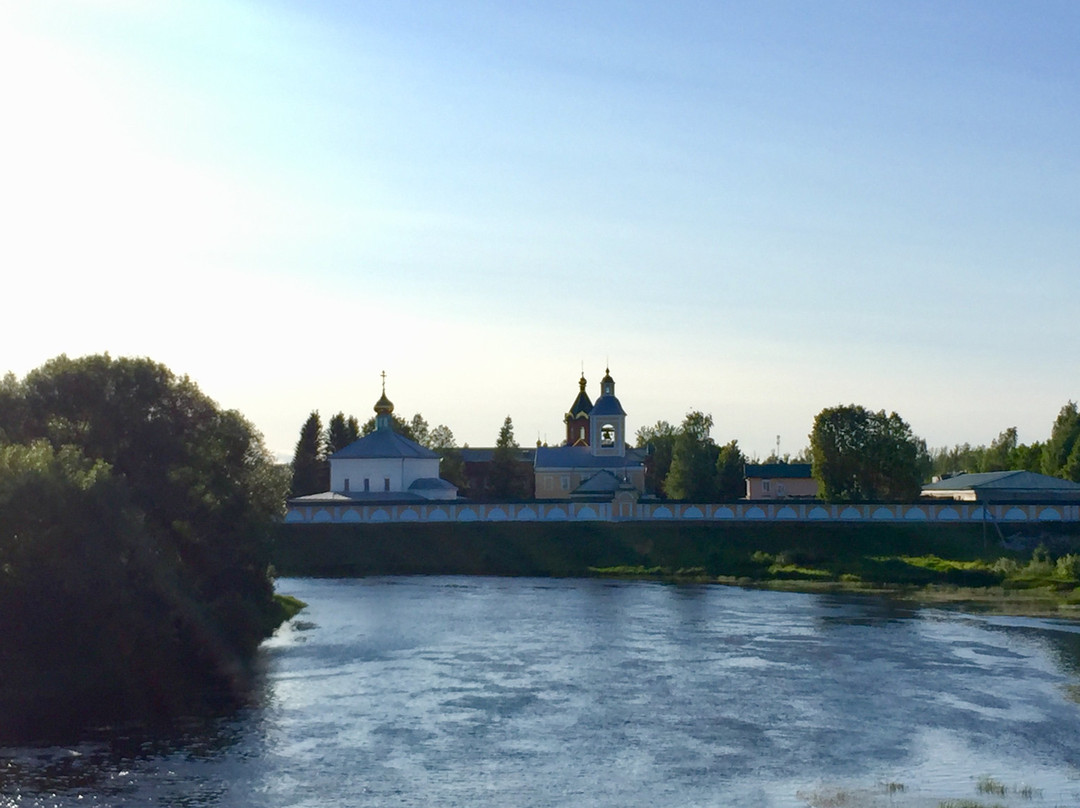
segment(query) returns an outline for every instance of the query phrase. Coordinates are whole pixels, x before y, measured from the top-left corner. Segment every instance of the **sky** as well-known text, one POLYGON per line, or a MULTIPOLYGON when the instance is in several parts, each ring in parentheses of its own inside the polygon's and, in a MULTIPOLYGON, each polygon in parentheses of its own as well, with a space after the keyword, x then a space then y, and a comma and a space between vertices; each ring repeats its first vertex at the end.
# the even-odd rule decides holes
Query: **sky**
POLYGON ((275 454, 287 460, 310 411, 371 416, 383 373, 398 415, 449 425, 460 444, 492 445, 507 414, 520 444, 558 443, 583 370, 594 399, 607 366, 627 415, 627 432, 697 410, 712 414, 716 441, 735 440, 751 456, 800 451, 821 409, 848 403, 898 412, 931 447, 987 443, 1011 425, 1024 443, 1045 439, 1061 406, 1080 397, 1080 49, 1080 3, 976 0, 725 2, 367 2, 363 0, 5 0, 0 18, 0 369, 21 376, 56 355, 147 356, 193 378, 207 395, 250 418, 275 454))

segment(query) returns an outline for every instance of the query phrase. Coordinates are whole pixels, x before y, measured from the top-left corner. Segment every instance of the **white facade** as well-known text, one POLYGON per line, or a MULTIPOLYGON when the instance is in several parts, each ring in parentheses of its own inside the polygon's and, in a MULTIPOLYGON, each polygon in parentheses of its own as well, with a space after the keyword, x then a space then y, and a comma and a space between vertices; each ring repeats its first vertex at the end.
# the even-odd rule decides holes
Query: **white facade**
POLYGON ((395 457, 355 457, 330 460, 330 488, 332 492, 347 493, 376 492, 405 492, 419 479, 439 478, 439 458, 395 457))

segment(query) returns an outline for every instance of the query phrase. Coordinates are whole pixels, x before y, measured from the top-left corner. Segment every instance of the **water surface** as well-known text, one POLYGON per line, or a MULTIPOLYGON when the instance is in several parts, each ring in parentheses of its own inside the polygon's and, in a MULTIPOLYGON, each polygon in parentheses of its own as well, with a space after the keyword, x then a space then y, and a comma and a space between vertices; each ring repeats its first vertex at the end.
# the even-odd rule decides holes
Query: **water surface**
POLYGON ((117 731, 72 749, 0 749, 0 793, 9 805, 368 806, 936 806, 947 799, 1035 807, 1080 804, 1080 707, 1072 699, 1080 682, 1080 637, 1076 626, 1042 620, 975 617, 937 610, 916 610, 882 599, 591 580, 420 577, 347 580, 287 579, 278 586, 311 606, 266 644, 260 704, 230 719, 195 723, 171 739, 117 731))

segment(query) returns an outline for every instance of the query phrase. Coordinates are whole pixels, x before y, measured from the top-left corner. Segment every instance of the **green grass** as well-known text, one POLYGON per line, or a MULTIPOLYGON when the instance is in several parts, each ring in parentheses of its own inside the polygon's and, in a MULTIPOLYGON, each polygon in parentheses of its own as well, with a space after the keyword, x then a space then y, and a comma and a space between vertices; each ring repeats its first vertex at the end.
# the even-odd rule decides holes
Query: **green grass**
MULTIPOLYGON (((428 574, 646 578, 676 582, 710 582, 793 590, 882 593, 921 602, 1024 614, 1080 617, 1080 553, 1064 552, 1055 559, 1042 549, 1027 557, 990 544, 978 525, 879 524, 611 523, 532 523, 512 523, 345 525, 280 525, 272 559, 278 573, 287 576, 350 576, 428 574)), ((1055 546, 1080 551, 1080 525, 1039 526, 1040 531, 1055 535, 1055 546)))

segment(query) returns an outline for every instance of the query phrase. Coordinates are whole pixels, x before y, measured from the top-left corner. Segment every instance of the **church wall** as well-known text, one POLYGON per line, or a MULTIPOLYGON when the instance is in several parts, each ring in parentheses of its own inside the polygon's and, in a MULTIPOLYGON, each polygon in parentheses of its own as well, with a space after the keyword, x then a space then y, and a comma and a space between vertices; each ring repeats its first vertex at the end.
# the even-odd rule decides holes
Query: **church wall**
POLYGON ((377 492, 386 491, 385 480, 390 479, 389 491, 394 492, 406 491, 415 480, 422 478, 439 478, 439 458, 355 458, 331 461, 331 490, 337 492, 345 491, 345 479, 349 480, 349 492, 364 492, 364 478, 370 481, 370 491, 377 492))

